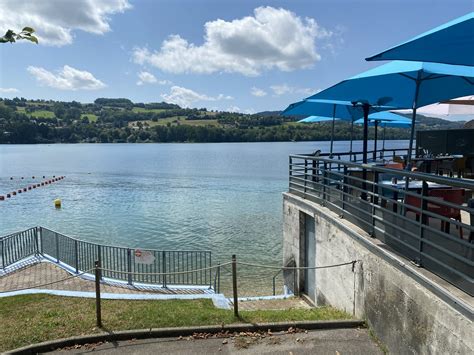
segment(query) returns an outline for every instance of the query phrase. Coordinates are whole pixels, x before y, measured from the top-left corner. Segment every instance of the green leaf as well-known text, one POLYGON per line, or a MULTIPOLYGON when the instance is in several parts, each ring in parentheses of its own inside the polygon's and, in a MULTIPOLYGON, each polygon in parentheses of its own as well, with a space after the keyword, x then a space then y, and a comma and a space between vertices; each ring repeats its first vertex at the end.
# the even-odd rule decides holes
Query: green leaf
POLYGON ((22 30, 22 32, 25 32, 30 33, 30 34, 35 32, 35 30, 33 28, 29 27, 24 27, 22 30))
POLYGON ((37 37, 30 35, 31 36, 27 36, 23 37, 23 38, 35 43, 38 44, 38 40, 37 37))

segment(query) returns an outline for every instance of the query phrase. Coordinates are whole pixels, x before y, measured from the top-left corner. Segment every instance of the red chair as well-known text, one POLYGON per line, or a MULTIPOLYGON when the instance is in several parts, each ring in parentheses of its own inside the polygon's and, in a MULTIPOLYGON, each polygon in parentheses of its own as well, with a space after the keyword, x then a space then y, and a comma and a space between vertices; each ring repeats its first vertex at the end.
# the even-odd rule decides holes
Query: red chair
MULTIPOLYGON (((461 205, 464 201, 465 190, 463 189, 451 188, 453 189, 435 189, 429 190, 428 195, 430 197, 438 198, 446 202, 454 204, 461 205)), ((441 203, 440 204, 432 201, 428 202, 427 211, 461 222, 461 210, 453 207, 447 206, 441 203)), ((405 195, 405 204, 408 206, 412 206, 421 209, 421 198, 415 196, 405 195)), ((441 223, 441 227, 444 232, 449 233, 449 223, 442 220, 441 223)), ((420 212, 408 207, 407 206, 406 211, 414 212, 416 216, 416 220, 419 221, 420 216, 420 212)), ((462 228, 459 228, 460 237, 462 238, 462 228)), ((426 216, 428 225, 430 217, 426 216)))
MULTIPOLYGON (((436 189, 429 191, 429 196, 443 199, 443 201, 458 205, 462 205, 464 201, 465 189, 453 188, 451 189, 436 189)), ((433 212, 445 217, 461 222, 461 209, 439 204, 431 203, 428 205, 435 205, 435 207, 429 207, 428 209, 433 212)), ((449 233, 449 222, 442 221, 441 224, 442 229, 447 233, 449 233)), ((460 226, 459 229, 460 236, 462 239, 462 229, 460 226)))
POLYGON ((391 163, 389 163, 384 166, 385 168, 398 169, 403 170, 404 168, 404 167, 403 163, 395 162, 391 163))

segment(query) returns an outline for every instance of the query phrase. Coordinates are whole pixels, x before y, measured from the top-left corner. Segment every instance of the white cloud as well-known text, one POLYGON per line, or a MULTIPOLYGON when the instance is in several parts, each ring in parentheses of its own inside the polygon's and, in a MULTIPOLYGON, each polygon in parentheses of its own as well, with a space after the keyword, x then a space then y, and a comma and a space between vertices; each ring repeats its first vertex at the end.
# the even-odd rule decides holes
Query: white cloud
POLYGON ((221 94, 215 97, 210 96, 203 94, 198 93, 190 89, 178 86, 172 86, 169 94, 162 94, 161 96, 165 102, 172 103, 176 104, 182 107, 189 107, 197 102, 207 101, 211 101, 230 100, 234 98, 221 94))
POLYGON ((123 12, 132 7, 127 0, 38 0, 34 1, 28 0, 2 0, 1 5, 2 9, 0 12, 0 28, 2 35, 7 29, 20 30, 25 26, 31 26, 36 30, 41 44, 60 46, 73 43, 73 30, 79 30, 100 35, 110 31, 110 15, 123 12))
POLYGON ((234 105, 229 107, 224 111, 228 112, 232 112, 236 113, 241 112, 241 109, 237 106, 234 105))
POLYGON ((310 67, 321 58, 316 49, 315 39, 332 36, 330 32, 318 26, 315 20, 311 18, 300 18, 290 11, 282 8, 264 7, 259 7, 254 10, 253 16, 248 16, 230 21, 218 20, 207 22, 204 26, 204 43, 200 45, 190 43, 179 35, 171 35, 161 45, 159 50, 151 51, 147 48, 135 48, 133 54, 133 61, 142 65, 149 64, 167 72, 176 73, 193 73, 208 74, 219 72, 241 73, 248 76, 259 75, 263 70, 276 69, 287 71, 310 67))
POLYGON ((0 88, 0 93, 4 94, 8 94, 17 93, 19 92, 19 90, 15 88, 0 88))
POLYGON ((270 86, 270 89, 274 92, 274 96, 281 96, 287 94, 297 94, 304 95, 308 96, 314 94, 320 90, 309 88, 303 88, 290 86, 286 84, 282 84, 280 85, 276 85, 270 86))
POLYGON ((55 73, 49 71, 41 67, 29 66, 27 69, 29 73, 33 75, 42 86, 46 86, 62 90, 99 90, 107 86, 101 81, 97 79, 88 71, 82 71, 66 65, 61 69, 60 69, 55 73))
POLYGON ((142 71, 138 73, 139 80, 137 81, 137 85, 142 85, 146 83, 151 84, 156 83, 157 81, 156 77, 152 74, 148 72, 142 71))
POLYGON ((252 86, 251 93, 252 95, 258 97, 263 97, 267 95, 267 92, 259 88, 253 87, 252 86))
POLYGON ((137 81, 137 85, 150 84, 169 85, 173 84, 172 83, 172 82, 168 80, 157 80, 157 78, 151 73, 144 71, 138 72, 138 76, 139 80, 137 81))

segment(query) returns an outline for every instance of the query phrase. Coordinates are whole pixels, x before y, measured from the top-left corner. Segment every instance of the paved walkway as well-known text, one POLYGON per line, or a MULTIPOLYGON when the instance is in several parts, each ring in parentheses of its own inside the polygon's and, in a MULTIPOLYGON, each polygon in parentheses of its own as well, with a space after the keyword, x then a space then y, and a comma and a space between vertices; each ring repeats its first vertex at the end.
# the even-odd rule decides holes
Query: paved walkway
MULTIPOLYGON (((95 292, 95 282, 78 277, 70 278, 73 275, 67 272, 63 269, 49 262, 39 262, 34 264, 26 266, 4 276, 0 277, 0 292, 5 292, 18 290, 27 288, 32 289, 37 288, 55 290, 91 292, 95 292), (62 281, 46 286, 41 286, 57 281, 62 281)), ((101 284, 101 292, 107 293, 126 294, 203 294, 206 290, 194 289, 174 289, 164 288, 156 289, 131 287, 116 285, 101 284)))
POLYGON ((65 353, 84 354, 92 353, 97 354, 174 354, 178 355, 197 354, 238 354, 242 355, 253 354, 289 355, 312 354, 328 354, 332 355, 351 354, 369 355, 374 354, 384 354, 370 337, 366 329, 333 329, 291 333, 286 332, 270 334, 264 333, 252 333, 248 335, 238 335, 227 338, 214 337, 206 339, 182 338, 171 338, 136 340, 97 344, 90 344, 79 347, 59 350, 52 353, 59 354, 65 353))

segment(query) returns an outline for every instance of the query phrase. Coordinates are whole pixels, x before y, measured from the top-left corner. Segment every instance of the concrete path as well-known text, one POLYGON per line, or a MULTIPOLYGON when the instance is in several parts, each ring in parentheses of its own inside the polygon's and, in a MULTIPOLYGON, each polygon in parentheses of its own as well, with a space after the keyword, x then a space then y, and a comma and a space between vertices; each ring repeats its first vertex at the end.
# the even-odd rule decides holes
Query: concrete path
POLYGON ((332 355, 353 354, 367 355, 374 354, 384 354, 381 350, 369 336, 367 329, 336 329, 332 330, 319 330, 293 333, 289 334, 285 332, 269 335, 265 333, 255 336, 239 335, 227 338, 219 338, 197 339, 185 337, 181 339, 171 338, 122 341, 112 343, 92 344, 70 349, 62 349, 52 353, 56 354, 72 353, 77 354, 86 354, 90 353, 99 354, 175 354, 179 355, 190 354, 239 354, 243 355, 250 354, 294 355, 305 354, 328 354, 332 355))

